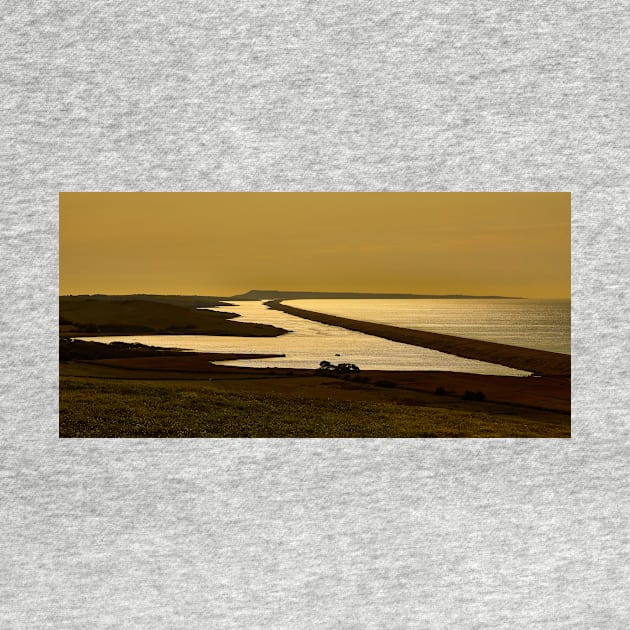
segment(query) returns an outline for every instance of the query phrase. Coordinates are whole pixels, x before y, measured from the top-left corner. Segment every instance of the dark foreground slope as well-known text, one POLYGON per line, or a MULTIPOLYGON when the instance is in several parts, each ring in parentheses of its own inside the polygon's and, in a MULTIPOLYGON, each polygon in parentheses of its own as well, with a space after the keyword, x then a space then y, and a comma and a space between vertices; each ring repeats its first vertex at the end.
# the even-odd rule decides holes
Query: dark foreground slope
MULTIPOLYGON (((399 387, 384 387, 380 374, 370 373, 369 383, 339 380, 299 371, 209 366, 185 373, 181 364, 170 366, 173 372, 142 369, 138 360, 128 359, 137 364, 131 369, 123 369, 123 359, 115 366, 112 361, 89 364, 61 364, 59 437, 321 437, 570 437, 570 415, 566 412, 501 401, 470 401, 461 396, 464 387, 489 385, 480 379, 473 383, 452 374, 429 374, 431 382, 424 382, 424 375, 418 374, 418 382, 410 381, 410 375, 385 374, 392 383, 401 382, 399 387), (449 388, 444 396, 427 390, 437 378, 449 388)), ((548 397, 547 403, 556 408, 558 401, 548 397)), ((507 397, 522 397, 515 388, 507 397)), ((545 379, 520 379, 534 382, 545 379)))
POLYGON ((496 343, 410 329, 356 320, 306 310, 287 305, 278 300, 265 302, 269 308, 314 321, 376 336, 394 341, 427 348, 466 358, 478 360, 532 372, 538 375, 559 376, 570 376, 571 356, 563 354, 519 347, 496 343))
MULTIPOLYGON (((570 379, 563 377, 520 378, 444 372, 364 371, 356 375, 333 376, 314 369, 236 367, 214 363, 240 357, 236 355, 184 352, 124 343, 103 344, 66 339, 60 355, 60 437, 570 437, 570 379)), ((241 358, 254 358, 258 355, 240 355, 241 358)))

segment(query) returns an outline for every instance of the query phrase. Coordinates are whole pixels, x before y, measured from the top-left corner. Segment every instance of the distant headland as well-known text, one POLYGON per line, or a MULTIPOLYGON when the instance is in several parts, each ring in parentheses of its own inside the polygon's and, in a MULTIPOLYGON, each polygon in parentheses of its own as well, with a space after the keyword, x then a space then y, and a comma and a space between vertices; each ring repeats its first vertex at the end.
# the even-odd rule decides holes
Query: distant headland
POLYGON ((512 297, 493 295, 474 295, 452 294, 443 295, 425 294, 390 293, 335 292, 284 291, 272 290, 251 290, 243 294, 231 296, 224 299, 237 300, 266 300, 281 299, 285 300, 298 299, 526 299, 521 297, 512 297))

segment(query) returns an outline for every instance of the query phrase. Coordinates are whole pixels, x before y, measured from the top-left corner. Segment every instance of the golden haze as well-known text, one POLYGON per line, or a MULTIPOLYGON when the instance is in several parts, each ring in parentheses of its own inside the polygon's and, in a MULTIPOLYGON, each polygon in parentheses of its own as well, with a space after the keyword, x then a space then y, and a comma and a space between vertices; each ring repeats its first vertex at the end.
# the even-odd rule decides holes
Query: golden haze
POLYGON ((570 193, 60 193, 60 294, 88 293, 122 294, 135 293, 190 294, 227 296, 254 289, 452 294, 491 294, 537 298, 570 298, 570 193))

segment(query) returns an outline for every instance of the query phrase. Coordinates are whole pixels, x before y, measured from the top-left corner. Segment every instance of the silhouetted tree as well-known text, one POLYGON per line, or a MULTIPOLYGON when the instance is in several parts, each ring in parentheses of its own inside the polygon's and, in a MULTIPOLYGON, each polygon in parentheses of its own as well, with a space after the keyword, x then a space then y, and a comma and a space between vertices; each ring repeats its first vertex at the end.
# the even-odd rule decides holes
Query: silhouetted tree
POLYGON ((335 365, 325 360, 320 362, 319 373, 332 373, 335 375, 344 375, 360 371, 359 367, 354 364, 346 363, 335 365))

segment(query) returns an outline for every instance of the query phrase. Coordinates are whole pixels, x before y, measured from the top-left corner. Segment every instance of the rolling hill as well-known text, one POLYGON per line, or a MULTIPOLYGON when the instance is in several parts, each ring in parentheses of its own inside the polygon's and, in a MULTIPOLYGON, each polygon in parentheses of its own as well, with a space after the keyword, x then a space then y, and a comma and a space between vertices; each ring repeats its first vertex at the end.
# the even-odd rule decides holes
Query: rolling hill
POLYGON ((233 313, 201 310, 165 303, 137 300, 77 299, 67 300, 61 297, 60 304, 60 322, 62 336, 85 336, 115 334, 194 334, 244 336, 278 336, 288 331, 269 325, 232 321, 237 315, 233 313))

